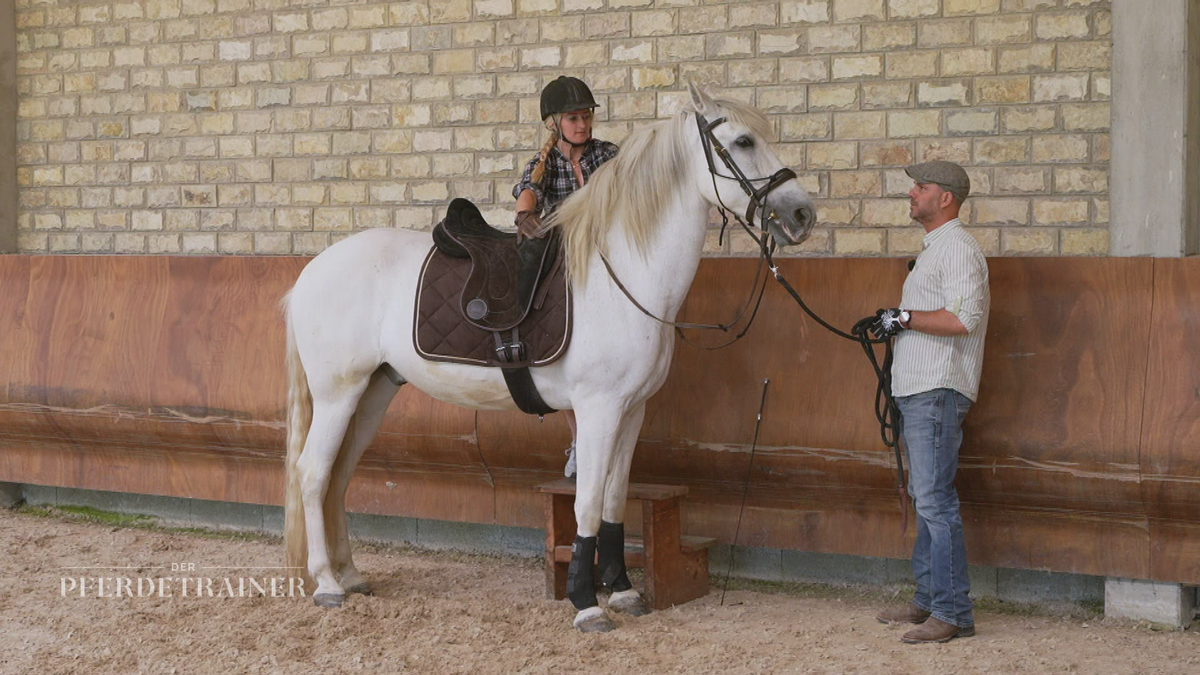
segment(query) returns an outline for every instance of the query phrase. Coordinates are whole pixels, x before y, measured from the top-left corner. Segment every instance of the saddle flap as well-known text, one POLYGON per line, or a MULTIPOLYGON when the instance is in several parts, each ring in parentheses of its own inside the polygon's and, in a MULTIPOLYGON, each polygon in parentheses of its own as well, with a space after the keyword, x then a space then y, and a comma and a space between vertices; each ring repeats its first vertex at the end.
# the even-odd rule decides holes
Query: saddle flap
POLYGON ((526 348, 526 363, 506 363, 497 358, 494 332, 479 327, 466 319, 461 308, 461 292, 473 266, 468 259, 450 257, 435 248, 430 251, 422 270, 416 305, 413 339, 417 352, 425 359, 483 366, 508 367, 523 365, 540 366, 555 362, 565 351, 570 338, 571 320, 571 300, 563 264, 555 264, 539 288, 534 306, 519 325, 520 337, 526 348))

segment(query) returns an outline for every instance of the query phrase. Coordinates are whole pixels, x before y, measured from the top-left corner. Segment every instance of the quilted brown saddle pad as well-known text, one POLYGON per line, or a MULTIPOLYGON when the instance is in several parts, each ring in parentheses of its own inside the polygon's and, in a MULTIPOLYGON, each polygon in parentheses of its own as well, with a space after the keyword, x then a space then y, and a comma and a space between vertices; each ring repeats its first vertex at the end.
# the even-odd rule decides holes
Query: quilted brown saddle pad
MULTIPOLYGON (((461 296, 473 265, 469 258, 454 258, 432 247, 423 265, 418 285, 413 336, 416 352, 428 360, 497 367, 540 366, 549 364, 561 357, 569 344, 572 321, 572 307, 566 279, 565 268, 560 258, 548 277, 544 279, 528 315, 515 329, 525 346, 526 360, 522 362, 503 362, 498 358, 496 333, 472 325, 462 314, 461 296)), ((512 331, 503 331, 506 338, 511 336, 512 331)))

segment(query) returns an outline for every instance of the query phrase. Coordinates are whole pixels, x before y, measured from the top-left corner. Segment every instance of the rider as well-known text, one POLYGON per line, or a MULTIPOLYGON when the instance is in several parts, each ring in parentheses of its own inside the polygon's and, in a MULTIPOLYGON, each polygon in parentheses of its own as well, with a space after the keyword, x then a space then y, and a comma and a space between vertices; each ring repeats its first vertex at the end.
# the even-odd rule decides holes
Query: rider
MULTIPOLYGON (((584 185, 597 168, 617 155, 618 145, 592 138, 593 110, 598 106, 588 86, 576 77, 560 76, 546 85, 541 92, 540 105, 541 119, 552 135, 539 152, 528 162, 521 179, 513 189, 513 195, 516 199, 516 212, 522 280, 537 271, 548 242, 547 234, 541 219, 554 212, 566 198, 584 185)), ((573 412, 568 409, 567 417, 572 433, 572 445, 567 451, 569 458, 564 472, 567 477, 574 477, 576 468, 575 447, 575 420, 573 412)))

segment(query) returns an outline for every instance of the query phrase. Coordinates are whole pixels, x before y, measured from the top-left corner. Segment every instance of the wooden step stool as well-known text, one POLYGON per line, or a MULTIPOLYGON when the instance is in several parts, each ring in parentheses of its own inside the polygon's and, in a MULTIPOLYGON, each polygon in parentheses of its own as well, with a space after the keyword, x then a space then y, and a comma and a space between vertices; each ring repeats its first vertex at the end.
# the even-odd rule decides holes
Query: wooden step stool
MULTIPOLYGON (((689 490, 683 486, 630 483, 627 499, 641 501, 643 510, 642 539, 626 537, 626 565, 630 568, 639 567, 645 569, 643 598, 651 609, 663 609, 704 596, 709 590, 708 549, 717 541, 713 538, 680 536, 680 503, 689 490)), ((574 509, 575 484, 566 478, 534 487, 545 495, 546 533, 546 590, 548 598, 565 599, 568 566, 572 556, 571 548, 576 536, 574 509)))

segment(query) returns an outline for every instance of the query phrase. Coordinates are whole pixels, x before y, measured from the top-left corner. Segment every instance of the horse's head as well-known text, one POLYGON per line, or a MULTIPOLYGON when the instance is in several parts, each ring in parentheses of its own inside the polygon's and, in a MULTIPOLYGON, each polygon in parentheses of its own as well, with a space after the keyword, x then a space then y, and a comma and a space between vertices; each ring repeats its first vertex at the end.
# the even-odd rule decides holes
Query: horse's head
POLYGON ((808 237, 816 221, 816 211, 811 199, 791 170, 784 167, 769 145, 770 127, 766 118, 755 109, 729 102, 715 100, 690 83, 691 107, 686 111, 696 122, 688 135, 690 150, 701 169, 695 172, 699 192, 713 205, 723 205, 756 225, 765 219, 765 227, 784 245, 800 243, 808 237))

